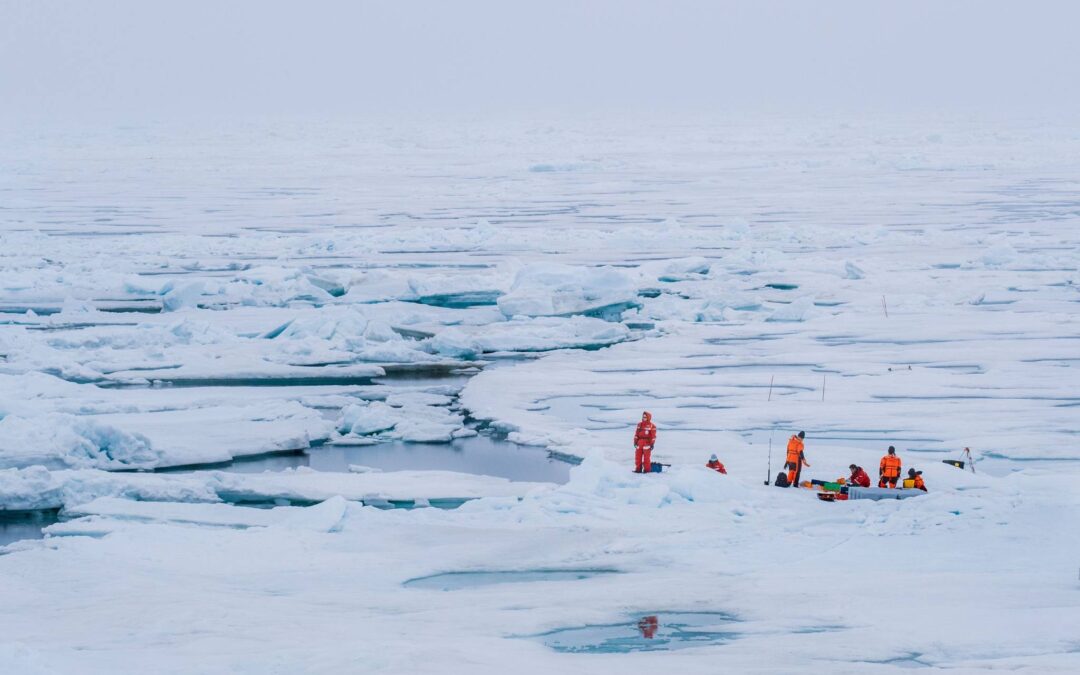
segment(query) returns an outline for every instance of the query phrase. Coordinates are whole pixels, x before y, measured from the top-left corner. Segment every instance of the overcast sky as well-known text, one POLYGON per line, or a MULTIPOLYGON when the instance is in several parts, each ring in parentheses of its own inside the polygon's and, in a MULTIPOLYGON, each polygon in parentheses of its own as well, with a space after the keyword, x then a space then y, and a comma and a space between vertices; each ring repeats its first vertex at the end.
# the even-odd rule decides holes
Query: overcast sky
POLYGON ((811 1, 553 0, 532 1, 198 0, 0 0, 0 105, 7 114, 66 118, 102 114, 122 119, 146 114, 369 113, 512 110, 554 107, 574 111, 651 108, 701 109, 918 108, 1060 111, 1080 103, 1080 1, 811 1))

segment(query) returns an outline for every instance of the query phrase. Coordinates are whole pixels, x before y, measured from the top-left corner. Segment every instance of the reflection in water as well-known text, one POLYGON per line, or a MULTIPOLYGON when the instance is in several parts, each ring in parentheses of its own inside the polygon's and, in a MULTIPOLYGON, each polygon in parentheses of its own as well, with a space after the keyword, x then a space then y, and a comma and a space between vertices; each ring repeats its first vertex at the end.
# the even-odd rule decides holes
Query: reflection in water
POLYGON ((738 622, 737 617, 721 612, 663 612, 644 616, 639 619, 617 624, 591 625, 562 628, 538 635, 546 645, 557 651, 575 653, 623 653, 639 651, 671 650, 708 645, 722 644, 738 638, 740 634, 734 629, 738 622))
POLYGON ((655 635, 659 626, 658 617, 654 615, 650 615, 639 620, 638 627, 643 637, 647 639, 652 639, 655 635))

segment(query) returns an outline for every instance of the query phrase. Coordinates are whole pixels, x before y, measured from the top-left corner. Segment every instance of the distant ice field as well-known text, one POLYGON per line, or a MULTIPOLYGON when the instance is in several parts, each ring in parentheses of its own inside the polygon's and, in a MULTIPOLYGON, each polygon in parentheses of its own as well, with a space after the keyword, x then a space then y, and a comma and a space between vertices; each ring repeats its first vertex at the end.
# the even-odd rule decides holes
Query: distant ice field
POLYGON ((0 670, 15 672, 207 672, 637 672, 654 667, 692 672, 895 672, 921 666, 951 672, 1074 672, 1078 661, 1080 473, 1080 126, 1047 121, 864 117, 728 119, 475 121, 396 125, 338 121, 0 130, 0 544, 0 670), (806 431, 807 478, 834 480, 859 463, 872 475, 889 444, 928 481, 929 494, 900 502, 819 502, 810 491, 773 488, 789 436, 806 431), (631 438, 644 409, 657 421, 659 474, 634 476, 631 438), (967 446, 977 461, 975 474, 946 466, 967 446), (726 477, 703 468, 712 452, 728 467, 726 477))

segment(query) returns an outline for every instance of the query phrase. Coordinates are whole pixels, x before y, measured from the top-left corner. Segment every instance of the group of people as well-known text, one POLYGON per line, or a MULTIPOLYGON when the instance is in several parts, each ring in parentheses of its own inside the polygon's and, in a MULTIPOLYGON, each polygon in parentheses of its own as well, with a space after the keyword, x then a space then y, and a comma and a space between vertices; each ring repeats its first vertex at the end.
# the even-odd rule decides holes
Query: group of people
MULTIPOLYGON (((634 437, 635 455, 635 473, 648 473, 652 471, 651 453, 655 444, 657 430, 650 413, 646 411, 642 413, 642 418, 637 426, 634 437)), ((716 454, 712 454, 705 466, 720 473, 727 474, 726 468, 719 460, 716 454)))
MULTIPOLYGON (((885 488, 885 487, 896 488, 901 475, 902 465, 900 457, 896 455, 895 446, 889 446, 886 454, 881 460, 879 466, 879 473, 880 477, 878 487, 885 488)), ((908 478, 901 483, 901 487, 910 487, 927 491, 921 472, 909 467, 908 478)))
MULTIPOLYGON (((889 446, 886 455, 879 461, 879 488, 897 488, 898 485, 927 491, 921 472, 909 467, 907 480, 902 480, 902 462, 896 451, 894 446, 889 446)), ((635 455, 635 473, 647 473, 652 471, 651 454, 656 442, 657 431, 650 412, 643 412, 641 421, 637 426, 634 437, 635 455)), ((799 486, 803 466, 809 467, 805 454, 805 431, 800 431, 788 440, 785 464, 786 473, 782 471, 777 477, 776 484, 782 487, 799 486)), ((871 479, 863 468, 855 464, 850 464, 850 477, 837 481, 861 487, 871 487, 871 479)), ((707 468, 726 474, 726 469, 714 453, 706 464, 707 468)))
MULTIPOLYGON (((902 472, 902 462, 896 451, 894 446, 889 446, 886 455, 882 457, 879 463, 879 488, 888 488, 909 487, 927 491, 921 472, 909 467, 907 480, 901 480, 902 472)), ((799 486, 802 466, 810 466, 806 459, 804 449, 805 432, 801 431, 789 439, 785 464, 788 473, 778 476, 777 484, 789 487, 799 486)), ((861 487, 871 487, 871 479, 863 468, 855 464, 850 464, 850 477, 837 481, 861 487)))

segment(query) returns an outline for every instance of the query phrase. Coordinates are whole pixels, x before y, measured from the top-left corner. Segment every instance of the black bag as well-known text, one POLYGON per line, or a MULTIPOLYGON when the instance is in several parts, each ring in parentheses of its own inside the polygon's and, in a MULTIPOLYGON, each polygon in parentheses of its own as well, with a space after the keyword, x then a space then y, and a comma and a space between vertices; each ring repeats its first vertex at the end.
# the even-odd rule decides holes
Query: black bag
POLYGON ((779 472, 775 480, 775 486, 786 488, 791 486, 788 480, 786 472, 779 472))

